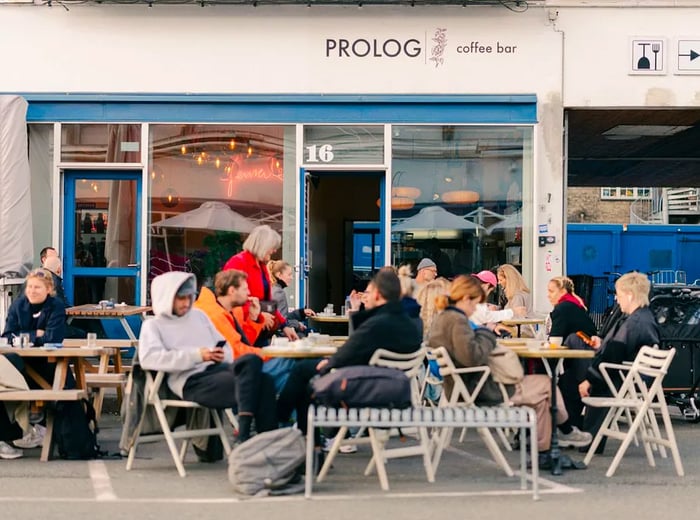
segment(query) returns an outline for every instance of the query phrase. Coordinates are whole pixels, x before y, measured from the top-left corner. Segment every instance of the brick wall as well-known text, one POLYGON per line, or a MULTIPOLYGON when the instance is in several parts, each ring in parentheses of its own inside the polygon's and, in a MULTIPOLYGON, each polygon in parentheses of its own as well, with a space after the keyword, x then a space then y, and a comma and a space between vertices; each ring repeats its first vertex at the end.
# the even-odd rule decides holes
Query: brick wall
POLYGON ((616 200, 601 200, 600 195, 601 191, 599 187, 577 187, 575 188, 568 188, 567 195, 567 222, 572 223, 604 223, 625 224, 629 223, 630 207, 632 201, 616 200))

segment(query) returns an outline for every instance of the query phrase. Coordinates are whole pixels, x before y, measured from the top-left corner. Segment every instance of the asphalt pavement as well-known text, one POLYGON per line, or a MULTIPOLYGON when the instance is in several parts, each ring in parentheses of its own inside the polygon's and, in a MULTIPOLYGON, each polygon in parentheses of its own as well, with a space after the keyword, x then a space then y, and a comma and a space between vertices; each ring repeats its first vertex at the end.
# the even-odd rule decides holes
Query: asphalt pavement
MULTIPOLYGON (((0 519, 69 519, 93 517, 105 520, 128 518, 168 520, 214 518, 234 514, 246 519, 279 518, 290 520, 381 518, 433 518, 437 516, 452 518, 502 519, 515 514, 524 519, 534 513, 540 518, 591 519, 593 514, 603 518, 693 518, 700 510, 696 492, 700 483, 700 424, 690 424, 677 417, 674 426, 685 468, 686 477, 677 477, 671 459, 657 459, 657 468, 649 468, 642 447, 631 447, 615 475, 608 479, 605 474, 618 442, 609 442, 606 454, 595 457, 588 469, 567 471, 563 476, 554 477, 543 471, 540 478, 541 500, 534 502, 530 491, 520 491, 519 477, 507 477, 493 462, 475 431, 469 431, 465 442, 460 444, 456 433, 451 447, 444 455, 434 484, 427 483, 420 457, 392 460, 387 465, 391 491, 382 492, 375 474, 366 478, 362 473, 369 459, 369 446, 361 446, 356 454, 339 454, 325 482, 314 485, 314 497, 308 501, 301 495, 261 498, 246 498, 234 494, 228 482, 226 461, 210 464, 198 463, 191 449, 186 460, 187 478, 178 477, 164 443, 142 445, 132 471, 125 471, 125 460, 68 461, 54 460, 44 463, 39 461, 39 449, 26 450, 24 459, 0 460, 0 519)), ((117 415, 103 415, 99 439, 103 449, 117 453, 120 424, 117 415)), ((519 451, 505 454, 513 468, 517 470, 519 451)), ((580 460, 584 455, 568 449, 567 455, 580 460)))

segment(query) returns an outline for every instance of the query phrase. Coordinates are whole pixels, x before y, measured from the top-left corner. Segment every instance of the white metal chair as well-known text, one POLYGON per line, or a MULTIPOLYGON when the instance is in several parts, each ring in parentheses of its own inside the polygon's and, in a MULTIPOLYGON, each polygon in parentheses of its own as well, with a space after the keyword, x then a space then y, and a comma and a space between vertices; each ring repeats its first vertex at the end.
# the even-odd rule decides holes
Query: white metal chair
MULTIPOLYGON (((434 472, 431 462, 432 443, 427 428, 423 427, 418 428, 418 445, 388 449, 384 448, 389 437, 384 430, 378 431, 372 428, 367 429, 369 437, 362 437, 360 433, 351 439, 345 439, 348 427, 340 427, 317 478, 318 482, 322 481, 327 474, 330 467, 342 444, 371 444, 373 455, 365 471, 365 475, 369 475, 375 466, 382 490, 389 490, 388 479, 385 466, 386 459, 422 455, 427 478, 429 482, 434 482, 434 472)), ((419 406, 420 400, 420 389, 418 381, 418 377, 426 352, 423 347, 413 353, 402 354, 384 349, 377 349, 370 360, 369 365, 396 368, 402 370, 411 381, 411 393, 413 406, 419 406)))
POLYGON ((223 445, 226 456, 230 453, 231 447, 225 432, 219 412, 202 406, 195 402, 172 398, 161 398, 159 392, 167 373, 160 371, 156 372, 154 377, 151 371, 145 370, 144 411, 134 434, 134 440, 128 454, 126 469, 130 470, 133 464, 138 444, 165 440, 178 472, 181 477, 186 477, 186 472, 183 464, 190 439, 218 435, 223 445), (173 408, 197 410, 206 410, 214 423, 214 427, 195 428, 196 414, 191 413, 186 429, 177 431, 173 431, 170 426, 165 412, 166 408, 173 408), (157 417, 162 433, 141 435, 144 417, 148 407, 152 407, 157 417), (178 451, 175 440, 184 440, 178 451))
POLYGON ((640 350, 631 366, 601 362, 600 370, 611 391, 613 397, 588 397, 583 399, 585 406, 610 408, 599 431, 596 435, 584 460, 584 464, 590 464, 596 449, 605 436, 623 441, 605 475, 610 478, 615 472, 630 443, 634 441, 638 433, 645 451, 649 465, 655 467, 653 449, 658 446, 660 455, 666 457, 665 447, 671 451, 677 474, 683 476, 684 472, 665 398, 663 392, 662 383, 675 354, 675 349, 661 350, 645 346, 640 350), (607 370, 617 370, 627 374, 618 390, 607 370), (665 436, 661 433, 655 411, 660 413, 664 425, 665 436), (622 423, 627 428, 620 428, 622 423))
MULTIPOLYGON (((440 372, 445 380, 449 379, 453 385, 449 397, 444 390, 439 406, 463 406, 467 407, 474 406, 479 393, 490 375, 490 370, 488 366, 484 366, 464 368, 456 368, 450 356, 445 347, 438 347, 432 351, 440 367, 440 372), (469 374, 480 375, 473 390, 469 391, 462 378, 462 374, 469 374)), ((488 428, 477 428, 477 432, 484 442, 496 463, 501 467, 508 476, 513 476, 513 471, 506 460, 497 443, 488 428)), ((436 472, 443 452, 448 446, 453 433, 453 428, 444 428, 435 435, 435 447, 433 455, 432 466, 436 472)))

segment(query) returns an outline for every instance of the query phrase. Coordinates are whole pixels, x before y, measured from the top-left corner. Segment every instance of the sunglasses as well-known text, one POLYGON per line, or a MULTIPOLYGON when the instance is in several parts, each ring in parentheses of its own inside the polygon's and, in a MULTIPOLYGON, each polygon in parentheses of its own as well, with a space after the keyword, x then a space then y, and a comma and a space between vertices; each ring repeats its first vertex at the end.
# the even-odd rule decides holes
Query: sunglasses
POLYGON ((35 269, 28 274, 27 277, 34 277, 45 278, 50 277, 50 273, 43 269, 35 269))

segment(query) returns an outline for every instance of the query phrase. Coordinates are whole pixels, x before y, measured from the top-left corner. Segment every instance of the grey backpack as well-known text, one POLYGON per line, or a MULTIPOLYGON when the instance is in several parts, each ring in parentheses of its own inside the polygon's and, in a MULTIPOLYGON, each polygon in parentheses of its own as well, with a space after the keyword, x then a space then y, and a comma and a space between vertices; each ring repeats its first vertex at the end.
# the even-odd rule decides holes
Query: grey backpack
POLYGON ((305 441, 300 431, 293 428, 283 428, 258 434, 236 447, 229 455, 229 466, 228 470, 229 480, 236 492, 246 495, 268 495, 297 493, 303 491, 303 484, 300 480, 300 470, 305 461, 305 441))

